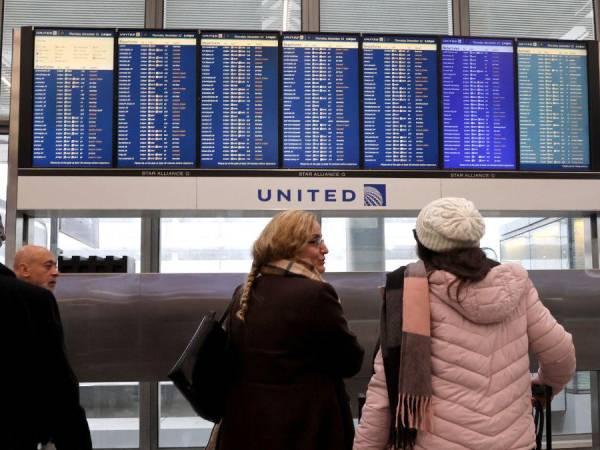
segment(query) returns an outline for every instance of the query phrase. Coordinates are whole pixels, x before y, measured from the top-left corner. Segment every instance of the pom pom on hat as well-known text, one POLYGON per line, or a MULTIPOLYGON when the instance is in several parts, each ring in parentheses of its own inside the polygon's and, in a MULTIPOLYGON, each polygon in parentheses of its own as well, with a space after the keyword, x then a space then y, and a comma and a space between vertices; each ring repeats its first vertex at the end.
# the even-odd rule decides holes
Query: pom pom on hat
POLYGON ((445 252, 457 249, 477 247, 485 231, 485 224, 481 215, 472 202, 464 198, 446 197, 432 201, 421 210, 417 218, 416 227, 417 238, 421 244, 432 251, 445 252))

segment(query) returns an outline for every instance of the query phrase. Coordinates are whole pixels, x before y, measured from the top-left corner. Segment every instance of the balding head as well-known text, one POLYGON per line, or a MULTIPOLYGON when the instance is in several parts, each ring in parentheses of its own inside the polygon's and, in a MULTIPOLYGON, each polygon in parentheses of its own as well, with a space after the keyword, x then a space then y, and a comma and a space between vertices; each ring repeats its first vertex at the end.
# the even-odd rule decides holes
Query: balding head
POLYGON ((46 288, 50 290, 54 290, 59 274, 55 257, 50 251, 43 247, 31 245, 28 245, 21 248, 16 254, 14 260, 14 271, 18 278, 29 283, 46 288))

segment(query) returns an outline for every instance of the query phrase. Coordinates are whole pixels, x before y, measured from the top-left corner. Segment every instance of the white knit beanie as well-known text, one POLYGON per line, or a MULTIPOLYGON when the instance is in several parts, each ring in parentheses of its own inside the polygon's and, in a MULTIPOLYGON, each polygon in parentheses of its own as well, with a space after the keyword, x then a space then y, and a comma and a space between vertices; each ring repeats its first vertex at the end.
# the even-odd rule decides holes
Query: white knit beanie
POLYGON ((436 252, 445 252, 455 249, 478 247, 485 230, 485 224, 481 215, 472 202, 463 198, 447 197, 432 201, 421 210, 417 218, 416 227, 417 238, 423 246, 436 252))

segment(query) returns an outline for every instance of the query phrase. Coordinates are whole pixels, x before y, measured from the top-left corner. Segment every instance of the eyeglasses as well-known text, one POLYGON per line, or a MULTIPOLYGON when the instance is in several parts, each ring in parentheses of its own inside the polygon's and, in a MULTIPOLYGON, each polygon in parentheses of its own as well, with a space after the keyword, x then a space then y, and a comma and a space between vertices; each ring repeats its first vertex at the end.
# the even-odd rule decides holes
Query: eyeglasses
POLYGON ((316 237, 308 241, 307 243, 319 247, 325 244, 323 237, 319 236, 320 237, 316 237))

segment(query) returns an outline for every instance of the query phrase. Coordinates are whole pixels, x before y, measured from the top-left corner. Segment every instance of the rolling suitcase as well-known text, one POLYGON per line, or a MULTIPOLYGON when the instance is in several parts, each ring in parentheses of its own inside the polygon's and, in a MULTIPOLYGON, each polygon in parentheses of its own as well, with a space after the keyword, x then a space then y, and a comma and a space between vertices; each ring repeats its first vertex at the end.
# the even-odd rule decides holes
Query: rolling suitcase
POLYGON ((533 407, 533 411, 536 433, 536 450, 542 450, 542 439, 545 426, 546 436, 546 449, 551 450, 552 448, 551 408, 552 390, 551 386, 536 385, 532 385, 533 407), (539 400, 543 398, 543 403, 539 400), (547 404, 545 409, 543 404, 547 404))

